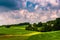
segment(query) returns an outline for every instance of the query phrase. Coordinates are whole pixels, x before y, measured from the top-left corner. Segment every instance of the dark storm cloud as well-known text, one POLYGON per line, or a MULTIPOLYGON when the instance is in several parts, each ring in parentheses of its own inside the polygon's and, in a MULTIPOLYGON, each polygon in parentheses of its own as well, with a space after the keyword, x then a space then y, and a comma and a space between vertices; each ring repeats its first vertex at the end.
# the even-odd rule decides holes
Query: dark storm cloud
POLYGON ((21 7, 22 7, 22 1, 18 0, 0 0, 0 6, 3 6, 13 10, 18 9, 21 7))

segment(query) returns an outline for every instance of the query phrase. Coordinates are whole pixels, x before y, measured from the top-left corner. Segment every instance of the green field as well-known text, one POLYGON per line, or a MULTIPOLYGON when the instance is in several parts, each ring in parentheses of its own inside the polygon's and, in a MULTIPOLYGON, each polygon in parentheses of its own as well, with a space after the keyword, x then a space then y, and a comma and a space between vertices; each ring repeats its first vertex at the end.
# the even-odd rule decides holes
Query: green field
POLYGON ((10 28, 1 27, 0 30, 0 34, 14 34, 12 35, 19 34, 24 34, 31 33, 33 31, 29 31, 25 30, 25 26, 20 26, 22 27, 17 26, 16 28, 15 26, 10 28))
POLYGON ((19 26, 15 27, 17 26, 13 26, 10 28, 0 27, 0 40, 60 40, 60 31, 56 31, 48 32, 38 32, 25 30, 25 27, 27 26, 19 26))
POLYGON ((51 31, 53 32, 48 32, 44 33, 44 31, 42 34, 38 34, 30 37, 29 38, 28 40, 60 40, 60 31, 51 31))

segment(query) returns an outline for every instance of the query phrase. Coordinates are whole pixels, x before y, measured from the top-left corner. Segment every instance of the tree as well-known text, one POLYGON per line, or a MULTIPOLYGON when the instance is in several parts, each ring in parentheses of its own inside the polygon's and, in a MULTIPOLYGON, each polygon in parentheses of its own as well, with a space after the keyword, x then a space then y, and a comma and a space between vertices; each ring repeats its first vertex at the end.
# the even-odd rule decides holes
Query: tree
POLYGON ((33 30, 33 28, 31 24, 30 24, 24 29, 29 30, 33 30))
POLYGON ((39 22, 38 24, 34 23, 33 25, 29 25, 28 28, 31 30, 42 32, 46 32, 51 31, 60 30, 60 18, 56 18, 56 20, 47 21, 46 23, 39 22))
POLYGON ((48 30, 48 28, 47 23, 43 23, 41 30, 41 32, 47 32, 48 30))
POLYGON ((6 25, 6 28, 10 28, 11 26, 10 25, 6 25))
POLYGON ((60 18, 56 18, 55 23, 53 28, 55 29, 53 30, 60 30, 60 18))
POLYGON ((60 25, 60 18, 56 18, 56 23, 59 27, 60 25))
POLYGON ((36 25, 39 27, 43 26, 42 25, 42 23, 40 22, 36 25))
POLYGON ((37 24, 35 23, 34 22, 33 27, 37 27, 37 24))
POLYGON ((28 22, 24 22, 26 23, 19 23, 18 25, 22 26, 25 25, 29 25, 31 23, 28 22))
POLYGON ((38 30, 37 24, 35 23, 31 26, 33 26, 33 30, 36 31, 38 30))

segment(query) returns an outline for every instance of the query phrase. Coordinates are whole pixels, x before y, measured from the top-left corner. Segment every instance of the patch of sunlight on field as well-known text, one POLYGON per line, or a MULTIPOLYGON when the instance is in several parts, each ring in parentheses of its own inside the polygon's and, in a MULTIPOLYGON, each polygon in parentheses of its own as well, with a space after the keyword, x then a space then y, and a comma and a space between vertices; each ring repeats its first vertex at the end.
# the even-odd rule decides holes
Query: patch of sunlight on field
POLYGON ((27 40, 60 40, 60 31, 54 31, 50 32, 44 32, 41 34, 34 35, 29 37, 27 40))
POLYGON ((31 33, 23 35, 26 36, 30 36, 34 35, 41 34, 41 32, 33 32, 31 33))
POLYGON ((41 32, 33 32, 31 33, 30 33, 22 35, 3 35, 6 36, 30 36, 34 35, 41 34, 41 32))

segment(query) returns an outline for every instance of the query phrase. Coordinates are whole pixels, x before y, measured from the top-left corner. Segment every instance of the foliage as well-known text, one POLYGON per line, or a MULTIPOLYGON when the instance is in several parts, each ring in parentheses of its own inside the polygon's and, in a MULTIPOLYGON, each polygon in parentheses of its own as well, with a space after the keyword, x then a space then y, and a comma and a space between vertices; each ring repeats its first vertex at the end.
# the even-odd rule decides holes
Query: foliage
POLYGON ((31 24, 29 24, 28 27, 24 28, 27 30, 33 30, 33 28, 31 24))
POLYGON ((26 23, 19 23, 18 25, 22 26, 25 25, 29 25, 31 23, 28 22, 24 22, 26 23))
MULTIPOLYGON (((56 20, 47 21, 46 23, 39 22, 37 25, 36 23, 32 24, 33 26, 32 27, 34 28, 31 28, 35 31, 46 32, 51 31, 60 30, 60 18, 56 18, 56 20)), ((28 25, 28 27, 29 27, 29 26, 28 25)))
POLYGON ((42 22, 38 22, 37 26, 40 27, 42 26, 42 22))
POLYGON ((7 28, 8 28, 12 27, 9 25, 4 26, 7 28))
POLYGON ((33 27, 37 27, 37 24, 35 23, 34 22, 33 27))

